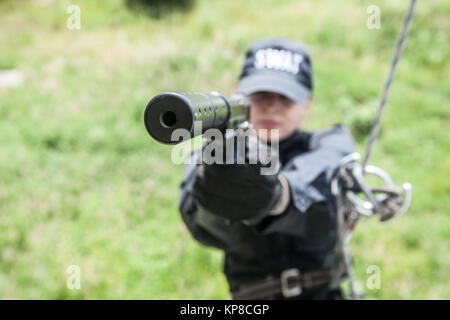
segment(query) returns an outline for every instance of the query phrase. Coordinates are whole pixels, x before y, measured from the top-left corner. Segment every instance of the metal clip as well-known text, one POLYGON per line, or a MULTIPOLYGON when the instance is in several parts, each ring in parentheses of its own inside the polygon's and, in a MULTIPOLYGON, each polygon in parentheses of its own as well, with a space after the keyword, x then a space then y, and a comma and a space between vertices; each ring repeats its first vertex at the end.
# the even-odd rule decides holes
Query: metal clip
POLYGON ((360 158, 358 153, 354 153, 342 159, 337 175, 339 178, 332 181, 332 192, 335 196, 340 192, 345 192, 345 195, 352 207, 353 211, 362 216, 371 216, 379 213, 381 222, 387 221, 402 216, 409 208, 412 197, 412 186, 408 183, 404 183, 401 189, 397 187, 388 173, 379 167, 368 165, 363 170, 359 162, 360 158), (373 176, 379 179, 384 185, 380 188, 372 188, 366 185, 366 178, 367 174, 373 176), (363 193, 368 200, 363 200, 357 193, 363 193), (339 182, 342 186, 337 186, 339 182))
POLYGON ((293 268, 285 270, 281 273, 280 279, 281 277, 281 287, 283 296, 287 298, 300 295, 302 293, 302 289, 300 283, 300 271, 296 268, 293 268), (295 286, 291 287, 289 287, 289 283, 288 283, 290 278, 295 280, 295 286))

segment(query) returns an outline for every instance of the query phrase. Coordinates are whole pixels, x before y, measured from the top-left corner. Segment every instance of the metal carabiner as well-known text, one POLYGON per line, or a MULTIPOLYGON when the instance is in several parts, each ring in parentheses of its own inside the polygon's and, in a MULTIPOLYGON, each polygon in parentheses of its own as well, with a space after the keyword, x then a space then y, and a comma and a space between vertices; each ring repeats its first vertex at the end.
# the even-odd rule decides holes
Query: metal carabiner
POLYGON ((345 196, 351 205, 354 212, 359 215, 368 217, 376 214, 380 214, 380 220, 384 222, 402 216, 409 208, 412 197, 412 186, 408 183, 404 183, 401 189, 397 187, 388 173, 384 170, 378 167, 371 165, 365 166, 364 171, 359 162, 360 158, 359 154, 353 153, 343 158, 339 167, 337 177, 333 180, 331 185, 333 194, 336 195, 340 192, 345 192, 345 196), (367 174, 373 176, 379 179, 383 184, 383 188, 371 188, 365 183, 367 174), (368 200, 364 200, 356 193, 361 192, 366 196, 368 200), (339 182, 344 183, 344 187, 338 186, 339 182))

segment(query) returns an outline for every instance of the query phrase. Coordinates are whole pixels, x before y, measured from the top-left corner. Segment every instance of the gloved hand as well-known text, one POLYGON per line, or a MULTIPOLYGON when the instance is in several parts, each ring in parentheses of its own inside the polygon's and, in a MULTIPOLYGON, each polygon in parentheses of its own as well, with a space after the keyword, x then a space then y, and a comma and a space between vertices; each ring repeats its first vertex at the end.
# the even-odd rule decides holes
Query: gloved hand
MULTIPOLYGON (((244 150, 235 150, 233 164, 202 164, 198 166, 194 184, 194 194, 202 206, 213 214, 220 216, 231 221, 258 221, 271 212, 280 213, 279 202, 284 199, 282 206, 286 207, 286 191, 289 196, 288 184, 284 177, 284 183, 280 183, 278 153, 272 148, 266 157, 261 157, 261 152, 257 152, 263 148, 270 148, 268 145, 258 140, 255 135, 247 139, 244 150), (261 174, 264 170, 270 167, 270 174, 261 174), (274 163, 268 164, 268 157, 273 161, 277 161, 274 168, 274 163), (245 164, 239 164, 238 159, 243 163, 245 159, 245 164)), ((222 141, 218 142, 214 141, 216 148, 222 148, 225 155, 227 150, 223 147, 227 144, 222 141)), ((227 139, 234 139, 233 135, 227 139)))

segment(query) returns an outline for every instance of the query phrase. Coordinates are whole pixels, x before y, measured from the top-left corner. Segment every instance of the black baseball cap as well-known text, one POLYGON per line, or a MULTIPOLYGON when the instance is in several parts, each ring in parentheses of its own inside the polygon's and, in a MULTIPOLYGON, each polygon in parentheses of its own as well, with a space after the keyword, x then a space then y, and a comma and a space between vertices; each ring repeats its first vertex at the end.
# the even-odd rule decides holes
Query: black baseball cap
POLYGON ((245 61, 239 78, 238 91, 243 94, 247 95, 261 91, 269 91, 278 93, 285 96, 298 103, 304 103, 311 98, 313 88, 311 59, 306 49, 302 43, 291 41, 285 38, 274 38, 270 39, 264 39, 253 42, 247 51, 245 61))

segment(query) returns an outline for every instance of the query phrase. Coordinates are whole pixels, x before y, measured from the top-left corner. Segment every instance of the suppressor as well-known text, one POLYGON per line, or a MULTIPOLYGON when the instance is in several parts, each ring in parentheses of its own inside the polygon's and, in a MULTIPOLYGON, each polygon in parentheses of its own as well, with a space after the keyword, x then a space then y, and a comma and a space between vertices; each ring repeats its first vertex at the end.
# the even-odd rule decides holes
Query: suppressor
POLYGON ((156 95, 147 105, 144 114, 144 120, 146 128, 151 137, 160 142, 166 144, 176 144, 183 141, 180 140, 172 141, 172 134, 175 130, 181 128, 189 131, 191 138, 204 133, 207 130, 211 128, 223 129, 230 128, 235 128, 249 119, 249 112, 250 106, 248 101, 244 95, 236 94, 227 99, 219 93, 215 92, 207 94, 194 92, 190 93, 172 92, 167 92, 156 95), (201 121, 201 127, 203 129, 199 132, 194 132, 194 121, 201 121))

